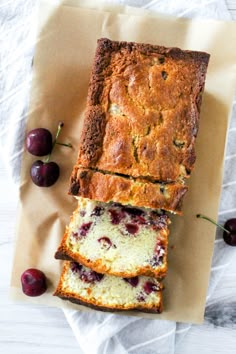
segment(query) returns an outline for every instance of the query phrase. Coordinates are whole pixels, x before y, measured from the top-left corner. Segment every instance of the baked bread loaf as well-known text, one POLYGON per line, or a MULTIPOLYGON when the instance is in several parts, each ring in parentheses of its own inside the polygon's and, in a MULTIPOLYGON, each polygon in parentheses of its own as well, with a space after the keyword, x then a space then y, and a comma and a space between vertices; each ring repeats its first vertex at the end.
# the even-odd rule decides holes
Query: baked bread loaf
POLYGON ((138 208, 123 206, 121 204, 96 202, 85 198, 79 198, 78 203, 78 208, 72 216, 70 224, 56 253, 54 258, 61 259, 74 260, 86 266, 99 273, 107 274, 130 278, 140 275, 147 275, 160 278, 166 275, 167 267, 168 224, 170 223, 168 216, 160 212, 156 211, 138 208))
POLYGON ((74 213, 55 257, 66 260, 60 281, 54 295, 73 302, 108 311, 135 309, 152 312, 162 312, 162 284, 156 279, 165 276, 167 268, 168 217, 162 210, 181 214, 183 198, 187 191, 186 180, 190 175, 195 161, 195 141, 198 131, 201 100, 209 58, 209 54, 203 52, 185 51, 178 48, 168 48, 154 45, 112 41, 108 39, 99 39, 97 47, 90 82, 84 124, 79 146, 79 154, 71 176, 70 193, 78 199, 78 208, 74 213))
POLYGON ((67 261, 65 263, 59 283, 54 295, 66 300, 94 308, 99 310, 110 311, 115 311, 135 309, 145 312, 151 312, 160 313, 162 310, 162 284, 155 279, 144 276, 126 279, 113 276, 99 274, 77 263, 67 261))
MULTIPOLYGON (((201 99, 209 57, 208 53, 192 51, 186 51, 176 48, 168 48, 154 45, 112 41, 108 39, 99 39, 97 47, 90 82, 83 130, 79 147, 79 152, 75 170, 83 169, 109 176, 106 186, 105 196, 109 195, 109 200, 115 200, 122 203, 124 198, 129 199, 129 203, 135 206, 141 205, 147 207, 165 209, 175 212, 180 212, 181 201, 186 191, 185 179, 189 177, 195 161, 195 152, 194 145, 198 130, 201 99), (140 190, 149 189, 150 183, 154 184, 151 190, 155 191, 153 198, 149 199, 144 192, 136 194, 135 199, 123 192, 117 195, 118 188, 113 187, 118 183, 126 185, 129 178, 129 190, 136 190, 141 180, 140 190), (170 184, 173 192, 171 196, 172 200, 167 202, 165 196, 159 199, 159 190, 162 183, 170 184)), ((81 188, 81 175, 74 172, 71 179, 70 192, 74 195, 93 196, 99 184, 93 186, 93 192, 88 178, 87 187, 81 188)), ((106 201, 102 193, 95 195, 101 201, 106 201)))

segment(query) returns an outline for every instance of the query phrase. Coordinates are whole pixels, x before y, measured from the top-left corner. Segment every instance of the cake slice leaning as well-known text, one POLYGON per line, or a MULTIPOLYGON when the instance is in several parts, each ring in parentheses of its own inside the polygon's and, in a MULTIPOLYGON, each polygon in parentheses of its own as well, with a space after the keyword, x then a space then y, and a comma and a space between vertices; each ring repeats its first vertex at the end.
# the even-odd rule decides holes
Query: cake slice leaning
POLYGON ((84 198, 78 198, 78 208, 74 213, 60 245, 54 257, 58 259, 74 260, 86 266, 99 273, 108 274, 127 278, 142 275, 146 275, 161 278, 165 276, 167 269, 168 224, 170 223, 168 216, 161 211, 156 211, 149 209, 129 207, 116 203, 103 203, 84 198))
POLYGON ((118 311, 136 309, 145 312, 151 312, 158 313, 162 312, 162 284, 155 279, 143 276, 128 279, 112 276, 99 274, 77 263, 66 261, 62 272, 60 280, 54 295, 77 304, 88 306, 99 310, 108 311, 118 311))

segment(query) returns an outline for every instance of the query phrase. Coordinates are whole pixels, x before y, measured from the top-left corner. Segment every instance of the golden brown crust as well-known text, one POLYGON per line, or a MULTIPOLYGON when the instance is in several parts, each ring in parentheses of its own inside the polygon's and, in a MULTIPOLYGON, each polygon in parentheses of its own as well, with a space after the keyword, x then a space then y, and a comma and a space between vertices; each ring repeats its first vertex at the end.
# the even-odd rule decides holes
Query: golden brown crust
POLYGON ((201 94, 204 88, 205 76, 209 59, 209 54, 203 52, 185 51, 175 48, 168 48, 153 45, 111 41, 107 39, 99 39, 97 48, 90 83, 84 127, 80 144, 77 164, 84 168, 90 168, 137 177, 150 177, 157 181, 166 182, 177 181, 189 176, 195 160, 194 144, 198 129, 201 94), (116 112, 111 111, 115 107, 116 112))
MULTIPOLYGON (((64 265, 62 273, 60 278, 59 283, 53 295, 56 296, 60 297, 61 299, 70 301, 77 304, 86 306, 95 309, 102 311, 107 311, 111 312, 116 311, 139 310, 137 311, 156 313, 161 313, 163 310, 162 292, 160 288, 159 294, 160 298, 160 302, 158 306, 151 305, 151 306, 147 304, 145 307, 141 305, 139 306, 131 305, 124 308, 124 307, 120 305, 112 306, 102 306, 102 304, 97 303, 95 299, 93 302, 87 301, 78 294, 75 294, 68 291, 66 293, 63 289, 63 280, 70 266, 70 262, 66 261, 64 265)), ((160 286, 162 286, 161 283, 160 286)))
POLYGON ((162 209, 176 213, 181 215, 182 200, 188 188, 180 183, 167 184, 153 183, 144 179, 133 179, 123 176, 108 174, 87 169, 83 169, 75 166, 72 173, 70 188, 70 194, 104 202, 118 202, 122 204, 130 204, 134 206, 145 207, 156 209, 162 209))
POLYGON ((57 296, 63 300, 67 300, 78 305, 82 305, 93 309, 105 312, 112 312, 125 311, 134 310, 143 312, 148 313, 155 313, 157 314, 162 312, 163 310, 163 302, 161 301, 159 306, 154 308, 143 307, 141 306, 137 308, 129 307, 130 308, 112 307, 106 307, 98 305, 95 305, 88 302, 83 301, 73 294, 67 293, 69 294, 65 294, 65 293, 58 290, 52 295, 57 296))

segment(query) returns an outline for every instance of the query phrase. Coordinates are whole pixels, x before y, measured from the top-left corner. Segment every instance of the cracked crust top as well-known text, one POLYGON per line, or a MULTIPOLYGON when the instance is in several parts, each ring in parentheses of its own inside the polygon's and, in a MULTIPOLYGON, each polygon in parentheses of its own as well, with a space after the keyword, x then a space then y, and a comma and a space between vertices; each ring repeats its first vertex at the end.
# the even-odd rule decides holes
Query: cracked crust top
POLYGON ((194 144, 198 129, 200 104, 209 57, 208 53, 192 51, 184 51, 177 48, 167 48, 153 45, 111 41, 107 39, 99 39, 97 48, 90 83, 84 127, 80 144, 77 165, 86 168, 90 168, 137 177, 144 177, 152 180, 166 182, 181 181, 191 173, 195 160, 194 144))

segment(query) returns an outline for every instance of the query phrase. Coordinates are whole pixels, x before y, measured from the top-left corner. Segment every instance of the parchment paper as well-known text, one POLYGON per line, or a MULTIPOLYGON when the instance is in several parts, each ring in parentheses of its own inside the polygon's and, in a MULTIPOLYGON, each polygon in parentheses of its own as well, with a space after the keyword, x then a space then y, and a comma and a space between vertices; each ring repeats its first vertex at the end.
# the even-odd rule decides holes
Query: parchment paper
MULTIPOLYGON (((63 6, 57 8, 44 4, 40 10, 39 29, 39 38, 36 49, 30 107, 26 131, 38 127, 45 127, 55 132, 59 121, 63 120, 65 124, 59 141, 71 141, 73 150, 57 146, 51 159, 59 163, 61 170, 60 180, 51 188, 39 188, 32 183, 29 173, 31 164, 36 158, 24 151, 22 159, 19 212, 16 247, 11 284, 13 298, 41 304, 80 309, 84 311, 93 311, 81 306, 70 304, 52 296, 59 279, 62 262, 54 260, 54 253, 58 246, 69 218, 76 205, 74 198, 67 195, 70 174, 77 157, 77 148, 82 124, 91 66, 96 46, 96 40, 101 37, 107 37, 111 39, 143 42, 168 46, 176 46, 186 49, 208 51, 211 55, 201 113, 200 128, 196 146, 197 161, 189 182, 189 190, 184 202, 184 217, 176 216, 172 217, 168 262, 169 270, 165 280, 164 303, 164 312, 160 315, 145 314, 131 311, 127 314, 155 319, 165 319, 186 322, 199 323, 203 321, 204 308, 214 242, 215 227, 194 217, 200 212, 217 220, 217 214, 221 188, 226 133, 231 104, 236 83, 236 24, 211 21, 195 21, 159 16, 141 16, 142 10, 137 11, 135 15, 121 14, 63 6), (20 277, 22 272, 29 267, 35 267, 45 272, 49 284, 48 291, 40 297, 32 298, 25 296, 21 290, 20 277)), ((128 14, 131 9, 125 9, 128 14)))

